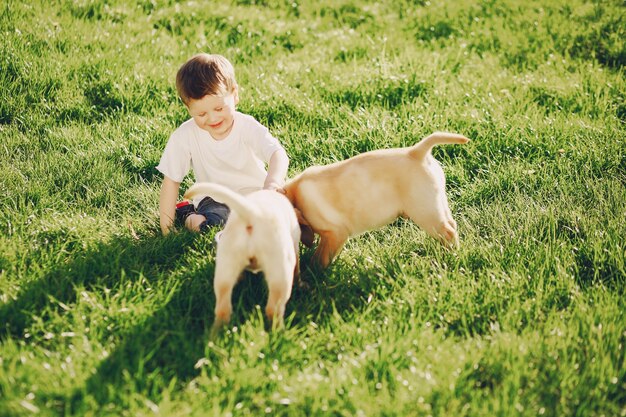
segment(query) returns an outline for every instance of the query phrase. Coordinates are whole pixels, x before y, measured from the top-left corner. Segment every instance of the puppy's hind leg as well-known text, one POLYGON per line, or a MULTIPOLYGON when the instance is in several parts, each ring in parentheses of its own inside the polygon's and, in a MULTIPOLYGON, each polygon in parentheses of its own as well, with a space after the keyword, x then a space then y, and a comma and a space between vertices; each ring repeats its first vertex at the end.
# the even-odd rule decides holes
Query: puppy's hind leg
POLYGON ((457 227, 457 223, 452 219, 450 214, 450 218, 447 221, 442 231, 445 235, 444 239, 447 244, 451 248, 459 248, 460 245, 459 240, 457 227))
POLYGON ((447 199, 443 199, 442 203, 443 207, 444 220, 437 231, 437 233, 444 244, 445 245, 450 248, 459 248, 459 241, 457 225, 456 221, 453 218, 447 202, 447 199))
POLYGON ((409 210, 406 214, 413 221, 431 236, 438 240, 448 248, 456 248, 459 246, 459 242, 456 223, 452 218, 448 210, 442 210, 425 214, 417 211, 413 212, 409 210))
POLYGON ((456 228, 456 224, 447 221, 439 224, 433 235, 437 238, 447 247, 451 249, 459 247, 459 241, 458 234, 456 228))
POLYGON ((268 287, 268 301, 265 310, 269 325, 271 329, 275 328, 282 327, 286 305, 291 295, 294 277, 293 272, 295 268, 295 262, 289 262, 282 265, 273 265, 265 269, 264 272, 268 287))
POLYGON ((212 328, 212 335, 217 334, 222 327, 230 321, 232 310, 232 292, 244 267, 238 263, 233 263, 231 259, 225 259, 217 258, 214 282, 214 289, 216 301, 215 310, 215 319, 212 328))

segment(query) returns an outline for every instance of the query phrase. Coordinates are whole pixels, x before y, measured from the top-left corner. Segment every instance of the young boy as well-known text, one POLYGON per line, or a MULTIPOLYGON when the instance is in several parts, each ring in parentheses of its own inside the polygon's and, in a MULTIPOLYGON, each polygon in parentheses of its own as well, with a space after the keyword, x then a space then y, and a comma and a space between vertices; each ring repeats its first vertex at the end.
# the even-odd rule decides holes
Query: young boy
POLYGON ((229 211, 226 206, 207 197, 186 207, 177 208, 176 203, 181 182, 192 168, 197 182, 212 182, 222 184, 237 192, 244 194, 263 188, 281 191, 284 184, 289 162, 286 152, 277 139, 272 136, 267 129, 252 117, 235 110, 240 98, 232 64, 223 55, 197 54, 188 60, 178 71, 176 81, 177 92, 190 113, 191 118, 183 123, 170 136, 157 169, 164 175, 160 193, 160 225, 163 234, 168 234, 172 229, 176 218, 183 222, 186 228, 193 231, 204 231, 207 227, 225 224, 229 211))

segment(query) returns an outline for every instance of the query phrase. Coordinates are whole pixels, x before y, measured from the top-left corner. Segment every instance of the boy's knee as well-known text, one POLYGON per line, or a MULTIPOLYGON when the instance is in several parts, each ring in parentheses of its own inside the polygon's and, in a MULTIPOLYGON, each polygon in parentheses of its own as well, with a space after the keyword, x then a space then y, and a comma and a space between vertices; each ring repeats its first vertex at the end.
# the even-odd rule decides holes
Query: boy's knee
POLYGON ((206 221, 206 220, 205 216, 199 214, 193 213, 195 214, 190 214, 185 220, 185 226, 188 230, 198 232, 203 231, 202 229, 203 225, 206 221))
POLYGON ((208 213, 204 215, 205 219, 199 226, 199 232, 205 232, 208 228, 218 226, 223 226, 227 220, 228 214, 218 213, 208 213))
POLYGON ((201 201, 198 208, 198 212, 204 217, 203 221, 199 226, 199 231, 203 232, 207 230, 208 228, 217 226, 222 227, 226 222, 229 215, 229 209, 226 205, 217 202, 208 197, 201 201))

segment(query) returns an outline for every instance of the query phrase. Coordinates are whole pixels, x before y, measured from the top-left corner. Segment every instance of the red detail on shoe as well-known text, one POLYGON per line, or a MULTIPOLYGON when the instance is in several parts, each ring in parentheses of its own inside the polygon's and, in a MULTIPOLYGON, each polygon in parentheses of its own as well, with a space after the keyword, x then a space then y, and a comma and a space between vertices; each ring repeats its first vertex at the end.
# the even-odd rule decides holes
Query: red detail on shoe
POLYGON ((188 206, 186 205, 192 204, 188 201, 182 201, 178 203, 177 202, 176 207, 177 209, 183 207, 188 206))

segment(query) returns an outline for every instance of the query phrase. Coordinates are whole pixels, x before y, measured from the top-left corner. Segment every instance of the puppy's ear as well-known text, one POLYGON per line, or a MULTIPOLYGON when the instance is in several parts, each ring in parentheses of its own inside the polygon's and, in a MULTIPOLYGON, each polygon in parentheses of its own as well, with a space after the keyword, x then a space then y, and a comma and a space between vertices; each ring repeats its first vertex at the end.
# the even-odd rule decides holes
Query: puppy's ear
POLYGON ((311 227, 307 225, 300 224, 301 234, 301 242, 308 248, 309 248, 313 247, 315 236, 315 235, 311 227))
POLYGON ((306 247, 311 248, 314 243, 315 236, 314 232, 309 223, 298 208, 294 208, 295 213, 301 230, 301 241, 306 247))

